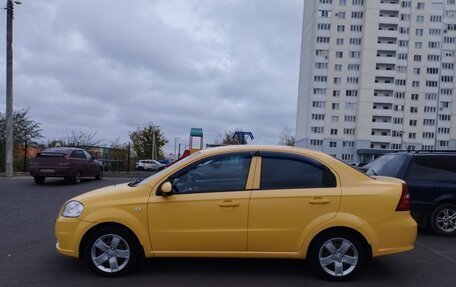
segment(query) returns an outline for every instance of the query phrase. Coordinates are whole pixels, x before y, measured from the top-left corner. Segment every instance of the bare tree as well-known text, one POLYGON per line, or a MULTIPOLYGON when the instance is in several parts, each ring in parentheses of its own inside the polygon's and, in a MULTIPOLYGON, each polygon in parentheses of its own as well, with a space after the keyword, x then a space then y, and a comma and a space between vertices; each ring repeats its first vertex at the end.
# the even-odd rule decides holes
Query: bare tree
POLYGON ((295 144, 295 137, 291 135, 292 132, 290 128, 286 126, 282 131, 279 143, 281 145, 294 146, 295 144))
POLYGON ((77 131, 72 131, 59 138, 58 141, 63 145, 61 146, 74 147, 87 147, 101 145, 99 144, 103 141, 100 139, 96 139, 97 132, 91 133, 82 131, 76 132, 77 131))

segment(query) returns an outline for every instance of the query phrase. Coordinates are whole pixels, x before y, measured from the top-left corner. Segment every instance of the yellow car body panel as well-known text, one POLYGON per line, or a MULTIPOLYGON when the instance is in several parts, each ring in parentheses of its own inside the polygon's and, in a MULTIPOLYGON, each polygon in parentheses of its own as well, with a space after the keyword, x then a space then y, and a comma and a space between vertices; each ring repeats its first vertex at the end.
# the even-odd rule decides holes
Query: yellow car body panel
POLYGON ((230 146, 200 151, 156 174, 133 187, 122 185, 103 188, 73 198, 84 205, 84 210, 78 218, 66 218, 59 214, 56 224, 57 250, 63 254, 78 257, 81 240, 90 229, 100 224, 112 223, 122 224, 133 232, 141 244, 146 257, 163 256, 241 257, 305 258, 310 244, 318 234, 331 228, 350 228, 361 234, 372 248, 372 255, 376 256, 405 251, 412 249, 416 236, 416 225, 408 211, 395 211, 400 198, 402 181, 388 178, 370 178, 330 156, 320 152, 290 147, 270 146, 230 146), (252 158, 245 190, 239 191, 197 193, 165 196, 159 194, 160 186, 177 171, 201 159, 225 153, 258 152, 252 158), (299 155, 316 160, 330 169, 337 179, 337 187, 325 188, 268 190, 259 190, 261 177, 261 152, 270 152, 299 155))

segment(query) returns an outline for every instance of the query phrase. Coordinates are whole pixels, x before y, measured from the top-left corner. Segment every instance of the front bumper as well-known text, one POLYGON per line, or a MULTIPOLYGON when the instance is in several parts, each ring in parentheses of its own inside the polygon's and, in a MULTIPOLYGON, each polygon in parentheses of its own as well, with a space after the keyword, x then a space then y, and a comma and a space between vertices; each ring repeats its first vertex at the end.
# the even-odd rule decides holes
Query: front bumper
POLYGON ((92 223, 82 221, 77 218, 70 218, 59 216, 56 221, 55 228, 55 235, 57 240, 56 247, 57 251, 61 254, 73 257, 79 258, 79 245, 83 236, 88 230, 95 225, 92 223))

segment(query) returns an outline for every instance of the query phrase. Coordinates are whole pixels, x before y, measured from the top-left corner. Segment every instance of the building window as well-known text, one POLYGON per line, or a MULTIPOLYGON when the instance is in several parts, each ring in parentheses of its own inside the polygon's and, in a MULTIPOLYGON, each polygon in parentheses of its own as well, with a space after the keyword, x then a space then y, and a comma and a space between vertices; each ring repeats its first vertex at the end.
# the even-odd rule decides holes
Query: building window
POLYGON ((330 129, 330 135, 337 135, 338 131, 337 129, 330 129))
POLYGON ((342 71, 342 64, 335 64, 335 71, 342 71))
POLYGON ((331 141, 330 140, 329 145, 331 148, 336 148, 337 146, 337 142, 333 141, 331 141))

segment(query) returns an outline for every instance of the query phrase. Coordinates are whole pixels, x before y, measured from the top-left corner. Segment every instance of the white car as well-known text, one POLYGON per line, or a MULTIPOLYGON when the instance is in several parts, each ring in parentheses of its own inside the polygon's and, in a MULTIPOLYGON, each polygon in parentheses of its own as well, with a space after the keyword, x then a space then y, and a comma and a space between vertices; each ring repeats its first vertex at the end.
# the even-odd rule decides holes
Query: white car
POLYGON ((150 170, 157 171, 161 170, 165 168, 165 165, 155 160, 140 160, 136 162, 136 170, 142 171, 140 170, 150 170))

